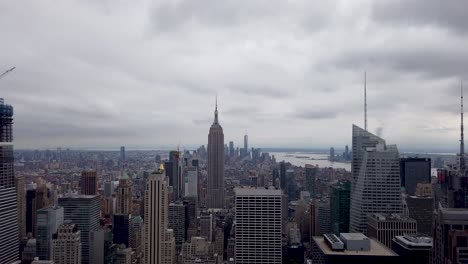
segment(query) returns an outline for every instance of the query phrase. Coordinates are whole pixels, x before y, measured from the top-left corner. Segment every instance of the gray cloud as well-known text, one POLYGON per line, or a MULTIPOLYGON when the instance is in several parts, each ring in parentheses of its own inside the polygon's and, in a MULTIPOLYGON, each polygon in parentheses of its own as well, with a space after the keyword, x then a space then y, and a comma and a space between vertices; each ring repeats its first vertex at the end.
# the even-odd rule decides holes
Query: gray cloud
POLYGON ((335 112, 322 111, 318 110, 319 111, 303 111, 295 113, 294 116, 297 117, 307 119, 333 119, 337 117, 337 113, 335 112))

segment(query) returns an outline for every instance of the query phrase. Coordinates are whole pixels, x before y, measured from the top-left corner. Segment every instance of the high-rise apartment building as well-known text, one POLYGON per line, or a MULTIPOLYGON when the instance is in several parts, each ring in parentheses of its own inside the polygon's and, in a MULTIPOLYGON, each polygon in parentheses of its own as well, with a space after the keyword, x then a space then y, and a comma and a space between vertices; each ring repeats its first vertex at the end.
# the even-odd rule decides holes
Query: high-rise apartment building
POLYGON ((208 153, 207 168, 208 172, 207 185, 207 195, 206 202, 208 208, 224 208, 224 137, 223 130, 218 120, 218 115, 217 104, 216 104, 214 121, 210 128, 208 136, 208 153))
POLYGON ((97 230, 99 226, 100 210, 100 200, 98 195, 70 195, 58 198, 58 205, 64 208, 64 219, 70 221, 79 228, 81 237, 81 258, 82 264, 86 264, 90 263, 89 252, 90 254, 90 232, 97 230))
POLYGON ((337 184, 330 186, 330 202, 331 212, 330 219, 332 232, 338 235, 341 233, 345 233, 349 232, 349 224, 350 202, 350 195, 351 183, 346 181, 347 182, 338 182, 337 184))
POLYGON ((235 260, 237 264, 253 263, 268 264, 282 263, 282 207, 281 190, 276 189, 252 188, 235 188, 235 205, 236 213, 235 217, 236 227, 235 254, 235 260))
POLYGON ((401 186, 405 188, 406 193, 409 195, 415 195, 416 188, 418 183, 431 183, 431 158, 402 158, 400 161, 400 168, 401 186))
POLYGON ((0 263, 10 263, 18 259, 19 246, 18 231, 17 198, 14 173, 13 136, 13 108, 11 105, 5 104, 3 98, 0 98, 0 202, 0 210, 1 214, 0 229, 0 263))
POLYGON ((375 213, 389 214, 390 213, 401 213, 402 209, 402 205, 400 189, 400 161, 398 149, 395 145, 386 145, 384 140, 353 124, 353 150, 352 173, 353 178, 351 194, 350 215, 350 230, 353 232, 366 233, 367 229, 367 215, 375 213))
POLYGON ((96 195, 97 193, 98 188, 97 179, 97 172, 95 171, 83 171, 81 175, 81 194, 86 195, 96 195))
POLYGON ((123 172, 121 177, 119 180, 119 184, 117 188, 116 195, 116 209, 115 213, 118 214, 127 214, 127 215, 132 213, 132 182, 127 173, 123 172))
POLYGON ((37 211, 36 242, 37 240, 36 256, 41 260, 48 260, 52 259, 52 239, 53 235, 57 232, 58 227, 63 224, 64 218, 64 209, 61 207, 46 207, 37 211))
POLYGON ((77 226, 69 221, 65 221, 58 229, 52 240, 52 252, 53 260, 55 264, 82 264, 81 243, 81 238, 80 231, 77 226))
POLYGON ((468 258, 468 209, 456 208, 439 208, 435 215, 433 228, 433 242, 434 244, 432 254, 432 264, 461 263, 465 263, 468 258))
POLYGON ((152 264, 170 264, 174 263, 175 253, 175 240, 172 230, 168 229, 168 207, 169 203, 168 198, 168 181, 166 176, 163 171, 159 170, 152 173, 148 178, 145 193, 145 214, 144 221, 145 237, 144 241, 145 247, 144 251, 145 263, 152 264))
POLYGON ((368 225, 367 236, 375 238, 386 246, 391 248, 393 238, 397 236, 401 236, 409 234, 417 234, 417 224, 416 220, 396 214, 382 215, 384 214, 372 214, 368 216, 368 225))

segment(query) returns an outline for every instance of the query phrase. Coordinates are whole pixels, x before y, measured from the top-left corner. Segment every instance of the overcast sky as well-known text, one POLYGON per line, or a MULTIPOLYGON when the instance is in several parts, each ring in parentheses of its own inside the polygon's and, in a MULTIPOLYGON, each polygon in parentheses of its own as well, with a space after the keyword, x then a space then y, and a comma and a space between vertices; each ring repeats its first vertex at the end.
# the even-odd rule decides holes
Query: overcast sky
POLYGON ((363 78, 367 70, 369 131, 374 132, 380 130, 387 143, 395 143, 403 150, 424 149, 456 152, 459 135, 459 98, 460 80, 468 81, 468 1, 412 0, 369 1, 365 0, 320 1, 238 0, 179 0, 157 1, 135 0, 18 1, 0 0, 0 72, 16 65, 16 70, 0 80, 0 96, 15 107, 14 135, 16 148, 94 147, 99 148, 118 148, 121 144, 131 148, 156 148, 207 144, 208 127, 212 124, 215 97, 218 93, 220 123, 224 127, 225 143, 232 140, 239 146, 246 129, 252 145, 261 147, 340 148, 351 143, 352 123, 363 126, 363 78))

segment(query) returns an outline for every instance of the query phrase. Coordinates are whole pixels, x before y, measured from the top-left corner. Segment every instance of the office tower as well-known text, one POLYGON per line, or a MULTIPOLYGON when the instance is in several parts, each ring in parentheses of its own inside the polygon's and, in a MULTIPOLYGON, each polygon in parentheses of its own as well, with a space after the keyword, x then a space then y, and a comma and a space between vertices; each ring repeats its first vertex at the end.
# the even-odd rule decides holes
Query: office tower
POLYGON ((397 254, 373 238, 369 238, 361 233, 342 233, 338 236, 332 233, 321 236, 316 236, 312 238, 312 255, 312 263, 317 264, 338 264, 361 263, 368 263, 391 264, 398 263, 399 257, 397 254))
POLYGON ((400 236, 408 234, 417 234, 417 222, 413 219, 396 214, 390 214, 386 215, 382 214, 372 214, 368 216, 368 225, 367 236, 375 238, 386 246, 390 248, 392 243, 392 239, 396 236, 400 236))
POLYGON ((36 189, 28 189, 26 192, 26 233, 30 233, 34 235, 36 231, 36 230, 37 214, 36 216, 37 210, 36 205, 37 205, 36 201, 37 191, 36 189))
POLYGON ((65 221, 58 229, 52 240, 52 249, 53 261, 57 264, 78 264, 85 263, 82 260, 82 253, 81 232, 78 228, 76 224, 74 224, 69 221, 65 221))
POLYGON ((125 146, 121 146, 120 149, 120 161, 122 161, 122 162, 126 160, 125 146))
POLYGON ((1 214, 0 229, 0 263, 9 263, 18 259, 19 246, 18 233, 17 198, 14 174, 13 136, 12 126, 13 122, 13 106, 5 104, 3 98, 0 98, 0 182, 0 210, 1 214))
POLYGON ((129 247, 130 243, 131 227, 131 223, 132 219, 130 214, 114 214, 113 219, 113 240, 114 244, 123 244, 127 247, 129 247))
POLYGON ((26 200, 25 189, 25 180, 24 176, 17 176, 15 179, 15 183, 17 198, 17 215, 19 227, 18 237, 19 239, 20 240, 26 237, 26 203, 25 198, 26 200))
POLYGON ((144 222, 145 248, 144 252, 145 258, 145 263, 150 264, 170 264, 174 263, 175 253, 175 241, 172 230, 168 229, 168 183, 167 178, 163 171, 155 171, 148 177, 145 194, 145 213, 144 222))
POLYGON ((286 165, 284 161, 283 161, 281 162, 280 163, 280 189, 287 193, 286 172, 286 165))
POLYGON ((349 224, 350 202, 350 195, 351 183, 347 181, 342 182, 338 182, 337 184, 330 186, 330 202, 331 212, 330 219, 332 232, 337 235, 341 233, 345 233, 349 232, 349 224))
POLYGON ((247 188, 235 188, 235 219, 236 225, 235 258, 236 264, 253 263, 267 263, 271 264, 278 263, 282 263, 282 211, 281 190, 259 188, 261 189, 247 188))
POLYGON ((133 218, 132 222, 130 246, 133 249, 134 253, 134 259, 137 260, 137 263, 143 263, 144 251, 144 247, 143 243, 144 239, 144 222, 141 216, 139 215, 138 215, 133 218))
POLYGON ((182 183, 183 185, 182 176, 182 172, 180 156, 180 152, 178 151, 170 151, 169 156, 169 161, 172 165, 172 170, 170 170, 171 174, 167 174, 165 175, 169 177, 169 183, 173 190, 173 200, 171 201, 178 201, 182 196, 182 183))
POLYGON ((329 201, 325 199, 321 199, 316 202, 316 209, 317 211, 315 215, 316 219, 315 223, 317 224, 316 231, 317 229, 317 235, 321 235, 326 234, 331 232, 331 218, 330 220, 331 210, 329 201))
POLYGON ((345 160, 349 160, 350 158, 349 148, 347 144, 345 147, 345 160))
POLYGON ((305 165, 306 189, 309 192, 311 197, 316 197, 315 183, 316 179, 317 167, 307 164, 305 165))
POLYGON ((246 133, 244 136, 244 157, 247 156, 249 156, 248 139, 248 135, 246 133))
POLYGON ((180 202, 176 203, 170 203, 169 206, 169 212, 168 216, 169 220, 168 227, 174 231, 175 242, 177 248, 180 248, 183 242, 185 242, 186 234, 186 209, 184 205, 180 202))
POLYGON ((115 259, 113 263, 116 264, 132 264, 132 259, 133 251, 130 249, 132 248, 127 248, 123 245, 117 245, 116 248, 115 259))
POLYGON ((391 249, 400 256, 399 262, 397 263, 404 264, 411 264, 415 263, 428 264, 430 263, 432 246, 433 245, 431 237, 420 236, 416 235, 406 235, 402 236, 396 236, 392 241, 392 245, 391 249))
POLYGON ((83 264, 87 264, 90 263, 89 258, 89 254, 90 250, 89 246, 90 236, 90 232, 99 228, 100 208, 100 200, 98 195, 67 195, 69 196, 59 197, 58 201, 58 205, 64 208, 64 219, 71 221, 75 224, 80 231, 81 239, 81 259, 83 264))
POLYGON ((185 188, 185 197, 194 197, 198 199, 198 185, 199 187, 198 180, 198 176, 199 172, 198 171, 198 167, 190 166, 192 167, 188 167, 187 172, 187 180, 185 188))
POLYGON ((98 186, 97 181, 97 172, 95 171, 83 171, 81 174, 81 194, 86 195, 96 195, 97 193, 98 186))
POLYGON ((433 229, 433 242, 434 244, 432 254, 432 264, 460 263, 464 263, 468 257, 467 249, 468 243, 468 209, 454 208, 439 208, 435 214, 433 229))
POLYGON ((90 263, 97 264, 101 264, 114 263, 115 253, 115 246, 113 243, 113 238, 112 231, 108 228, 100 228, 91 232, 90 233, 90 263))
POLYGON ((213 222, 214 222, 212 213, 206 212, 201 212, 200 217, 200 236, 204 238, 209 242, 212 242, 213 240, 213 231, 214 233, 213 226, 213 222))
POLYGON ((417 233, 428 235, 432 234, 433 213, 434 209, 434 200, 432 196, 406 196, 405 198, 406 204, 408 209, 409 217, 416 220, 417 224, 417 233))
POLYGON ((207 204, 207 208, 224 208, 224 155, 223 151, 224 145, 224 137, 223 130, 221 126, 218 121, 218 114, 217 105, 216 103, 215 112, 215 116, 214 121, 210 128, 208 138, 208 153, 207 168, 208 172, 207 185, 207 196, 206 200, 207 204))
POLYGON ((235 156, 235 152, 234 143, 235 142, 231 141, 229 143, 229 155, 230 157, 234 157, 235 156))
POLYGON ((126 172, 123 172, 121 177, 119 180, 119 184, 117 188, 116 197, 116 214, 127 214, 127 215, 132 213, 132 187, 133 185, 131 180, 126 172))
POLYGON ((329 153, 329 159, 330 161, 334 161, 335 159, 335 149, 332 147, 331 146, 329 153))
POLYGON ((401 186, 405 188, 405 190, 408 195, 415 195, 416 187, 418 183, 431 183, 431 159, 427 158, 400 158, 400 168, 401 186))
POLYGON ((351 194, 350 217, 350 231, 364 233, 367 231, 367 215, 374 213, 401 213, 402 207, 400 188, 399 152, 395 145, 386 145, 384 140, 353 124, 353 153, 352 170, 353 180, 351 194))
POLYGON ((37 224, 36 239, 37 243, 36 256, 41 260, 48 260, 52 259, 52 239, 53 235, 57 232, 58 227, 63 224, 64 218, 64 209, 61 207, 46 207, 48 208, 43 208, 37 211, 37 224))

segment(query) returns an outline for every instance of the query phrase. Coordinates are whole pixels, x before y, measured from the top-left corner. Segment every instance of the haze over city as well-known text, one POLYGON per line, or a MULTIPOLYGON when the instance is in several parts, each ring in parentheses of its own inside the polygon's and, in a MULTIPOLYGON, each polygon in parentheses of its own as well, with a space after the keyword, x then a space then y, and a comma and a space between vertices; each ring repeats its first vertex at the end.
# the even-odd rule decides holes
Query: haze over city
POLYGON ((389 142, 398 144, 403 151, 415 150, 457 152, 459 121, 459 97, 460 81, 468 79, 467 1, 457 1, 447 5, 439 1, 297 1, 290 3, 282 1, 183 1, 0 1, 0 23, 2 30, 0 65, 4 70, 16 66, 16 70, 0 82, 1 95, 15 107, 15 148, 53 148, 57 147, 115 149, 124 143, 129 149, 150 148, 197 147, 207 142, 207 128, 211 123, 216 93, 226 139, 240 144, 245 129, 257 147, 314 148, 343 147, 351 142, 351 124, 363 125, 363 93, 364 71, 367 71, 369 131, 378 132, 389 142))

